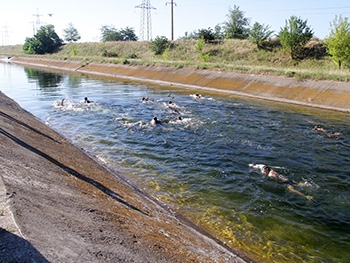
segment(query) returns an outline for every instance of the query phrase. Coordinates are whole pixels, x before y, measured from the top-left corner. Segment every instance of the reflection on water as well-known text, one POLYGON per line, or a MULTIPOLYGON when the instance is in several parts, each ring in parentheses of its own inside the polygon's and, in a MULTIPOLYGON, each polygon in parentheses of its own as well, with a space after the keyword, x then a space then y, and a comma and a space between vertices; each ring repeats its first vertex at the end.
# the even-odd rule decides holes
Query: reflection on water
POLYGON ((28 80, 31 80, 38 84, 40 88, 47 88, 58 87, 58 86, 62 80, 63 76, 59 74, 55 73, 47 72, 43 72, 36 69, 26 68, 23 70, 26 72, 28 80))
POLYGON ((161 88, 136 84, 114 82, 64 75, 52 77, 50 84, 44 87, 33 82, 25 75, 21 67, 7 66, 1 72, 0 89, 28 110, 93 155, 102 163, 129 178, 157 198, 180 210, 187 216, 219 237, 229 245, 242 250, 262 262, 345 262, 350 256, 348 248, 350 244, 349 159, 350 140, 349 115, 340 113, 245 99, 217 94, 202 93, 200 97, 194 95, 199 91, 183 90, 166 87, 161 88), (286 184, 280 184, 248 166, 249 163, 263 163, 272 167, 276 172, 306 187, 293 186, 299 191, 314 197, 312 201, 291 192, 286 184), (316 123, 330 130, 342 132, 341 136, 329 137, 324 133, 312 130, 316 123), (155 115, 162 124, 153 125, 149 122, 155 115), (94 103, 84 103, 84 97, 88 97, 94 103), (177 105, 169 105, 170 100, 177 105))

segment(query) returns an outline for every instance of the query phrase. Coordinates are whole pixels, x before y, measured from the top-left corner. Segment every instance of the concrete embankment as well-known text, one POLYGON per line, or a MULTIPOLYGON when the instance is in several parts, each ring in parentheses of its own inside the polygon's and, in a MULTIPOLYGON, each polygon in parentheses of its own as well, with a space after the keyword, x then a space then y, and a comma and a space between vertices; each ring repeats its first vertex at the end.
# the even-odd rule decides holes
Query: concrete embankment
POLYGON ((24 65, 80 72, 86 74, 91 74, 122 79, 166 85, 217 92, 262 99, 307 106, 339 111, 350 112, 350 84, 345 82, 302 80, 299 81, 294 78, 279 76, 248 74, 224 71, 206 70, 199 70, 187 68, 176 69, 168 67, 148 66, 134 66, 92 62, 88 64, 80 61, 55 60, 43 58, 24 58, 11 58, 9 62, 24 65))

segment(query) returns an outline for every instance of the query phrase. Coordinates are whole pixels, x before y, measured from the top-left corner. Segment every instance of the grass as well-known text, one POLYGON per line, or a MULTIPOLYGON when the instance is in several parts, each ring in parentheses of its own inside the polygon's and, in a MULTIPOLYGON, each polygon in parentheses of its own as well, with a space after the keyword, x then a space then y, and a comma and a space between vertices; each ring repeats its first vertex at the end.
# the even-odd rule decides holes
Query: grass
MULTIPOLYGON (((337 65, 330 59, 321 43, 316 39, 311 40, 307 45, 305 49, 305 59, 297 61, 291 60, 290 56, 283 51, 276 40, 270 41, 264 50, 257 49, 253 44, 246 40, 232 40, 223 41, 215 44, 205 44, 200 54, 196 49, 197 40, 178 40, 173 42, 170 48, 163 54, 156 57, 148 46, 149 42, 107 42, 85 43, 72 43, 64 45, 59 52, 49 55, 30 55, 30 56, 41 57, 63 60, 77 60, 85 63, 92 61, 103 63, 107 63, 150 66, 162 66, 178 68, 187 68, 208 69, 226 71, 233 71, 256 74, 283 75, 299 79, 328 80, 350 82, 350 77, 349 70, 345 69, 337 69, 337 65)), ((0 54, 10 56, 29 56, 23 53, 21 45, 13 46, 0 46, 0 54)))

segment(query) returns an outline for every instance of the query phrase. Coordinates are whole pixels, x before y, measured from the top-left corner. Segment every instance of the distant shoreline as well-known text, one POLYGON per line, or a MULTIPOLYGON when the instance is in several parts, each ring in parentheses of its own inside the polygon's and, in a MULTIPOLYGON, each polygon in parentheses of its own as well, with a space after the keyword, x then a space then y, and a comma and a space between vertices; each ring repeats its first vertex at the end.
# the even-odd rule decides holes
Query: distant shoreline
POLYGON ((247 74, 227 71, 211 70, 199 70, 187 68, 176 69, 170 67, 148 66, 133 66, 116 64, 91 62, 86 64, 80 61, 58 60, 43 58, 13 57, 7 61, 11 63, 35 67, 77 72, 87 74, 97 75, 111 78, 173 86, 228 94, 232 95, 273 101, 335 111, 350 112, 350 83, 324 80, 317 81, 313 80, 301 80, 299 81, 294 78, 281 76, 274 76, 262 74, 247 74))

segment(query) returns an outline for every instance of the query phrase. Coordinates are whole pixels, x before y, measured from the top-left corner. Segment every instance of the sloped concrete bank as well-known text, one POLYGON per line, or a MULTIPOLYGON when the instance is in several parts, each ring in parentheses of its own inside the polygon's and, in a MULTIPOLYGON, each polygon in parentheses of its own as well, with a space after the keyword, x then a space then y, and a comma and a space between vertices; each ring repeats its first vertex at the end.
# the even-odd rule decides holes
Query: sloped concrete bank
POLYGON ((268 100, 307 106, 339 111, 350 112, 350 83, 321 80, 323 81, 303 80, 299 81, 294 78, 279 76, 248 74, 232 72, 209 70, 198 70, 186 68, 177 69, 165 67, 151 66, 135 66, 112 64, 97 63, 93 62, 86 64, 80 61, 55 60, 42 58, 24 58, 11 58, 9 62, 24 65, 64 70, 128 80, 165 85, 169 85, 186 88, 211 91, 268 100))

